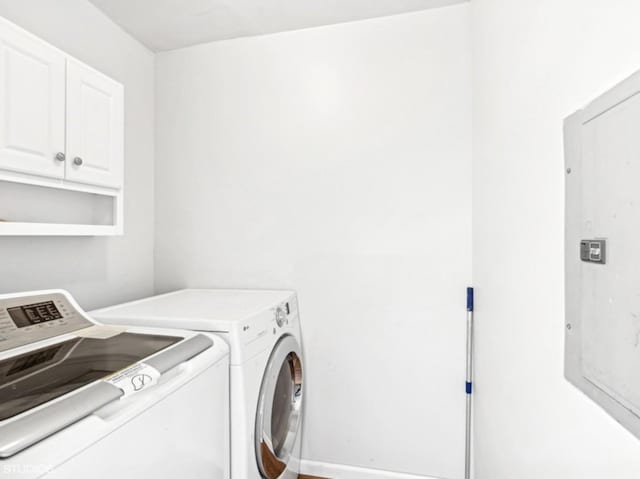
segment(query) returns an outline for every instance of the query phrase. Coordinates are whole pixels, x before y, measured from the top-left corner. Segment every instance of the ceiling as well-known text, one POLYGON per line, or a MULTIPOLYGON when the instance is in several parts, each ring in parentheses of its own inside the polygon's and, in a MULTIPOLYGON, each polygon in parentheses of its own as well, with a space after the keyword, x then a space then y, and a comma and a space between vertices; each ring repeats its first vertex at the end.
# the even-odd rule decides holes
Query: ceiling
POLYGON ((165 51, 206 42, 286 31, 391 15, 461 3, 466 0, 266 0, 89 0, 121 26, 153 51, 165 51))

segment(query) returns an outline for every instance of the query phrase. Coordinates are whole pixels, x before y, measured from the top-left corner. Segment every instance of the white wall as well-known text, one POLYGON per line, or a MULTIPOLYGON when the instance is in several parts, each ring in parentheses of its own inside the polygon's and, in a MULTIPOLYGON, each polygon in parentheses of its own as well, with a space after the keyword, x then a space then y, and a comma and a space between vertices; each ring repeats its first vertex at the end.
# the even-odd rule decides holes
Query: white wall
POLYGON ((151 294, 153 290, 153 172, 154 57, 152 53, 118 27, 86 0, 0 0, 0 15, 10 20, 124 84, 125 89, 125 233, 123 237, 103 238, 0 237, 0 292, 59 287, 69 289, 84 307, 90 308, 151 294))
POLYGON ((474 92, 474 245, 473 252, 474 282, 477 289, 476 468, 477 479, 600 479, 604 478, 627 479, 640 477, 640 443, 563 379, 563 198, 564 186, 562 120, 640 67, 640 3, 634 0, 473 0, 474 92))
POLYGON ((454 478, 462 477, 464 421, 464 300, 471 265, 470 66, 468 3, 430 11, 289 33, 214 43, 161 54, 157 56, 156 283, 158 292, 186 286, 296 288, 300 294, 308 373, 305 457, 323 461, 454 478))

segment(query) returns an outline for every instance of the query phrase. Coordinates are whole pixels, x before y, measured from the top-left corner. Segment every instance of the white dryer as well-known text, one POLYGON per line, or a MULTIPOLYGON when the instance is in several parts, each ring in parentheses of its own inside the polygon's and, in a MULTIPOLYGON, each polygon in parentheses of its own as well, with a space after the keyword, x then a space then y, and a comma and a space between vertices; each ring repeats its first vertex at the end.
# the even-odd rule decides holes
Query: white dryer
POLYGON ((298 476, 300 457, 302 418, 302 405, 304 386, 301 334, 296 293, 289 291, 187 289, 99 310, 91 313, 105 323, 120 323, 141 326, 159 326, 213 332, 225 338, 230 344, 231 416, 231 479, 294 479, 298 476))
POLYGON ((171 479, 178 477, 205 479, 227 479, 229 475, 228 432, 228 347, 224 341, 200 333, 154 328, 104 326, 92 321, 68 293, 60 289, 0 296, 0 478, 92 479, 137 479, 143 477, 171 479))

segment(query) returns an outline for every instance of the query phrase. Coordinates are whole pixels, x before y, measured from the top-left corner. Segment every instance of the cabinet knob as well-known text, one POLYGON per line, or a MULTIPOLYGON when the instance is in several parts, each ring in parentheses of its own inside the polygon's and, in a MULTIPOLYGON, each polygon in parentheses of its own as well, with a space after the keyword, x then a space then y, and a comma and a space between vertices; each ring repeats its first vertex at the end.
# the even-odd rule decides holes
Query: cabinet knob
POLYGON ((73 163, 77 166, 81 166, 83 163, 83 159, 79 157, 75 157, 73 161, 73 163))
POLYGON ((60 152, 58 152, 55 156, 55 158, 56 160, 61 162, 65 161, 66 157, 64 153, 60 152))

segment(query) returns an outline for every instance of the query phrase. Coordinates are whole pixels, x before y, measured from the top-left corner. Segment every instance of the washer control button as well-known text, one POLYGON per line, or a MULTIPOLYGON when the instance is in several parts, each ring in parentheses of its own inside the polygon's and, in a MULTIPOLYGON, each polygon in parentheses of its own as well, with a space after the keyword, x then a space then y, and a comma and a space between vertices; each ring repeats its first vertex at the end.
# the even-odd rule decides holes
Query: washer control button
POLYGON ((275 316, 276 322, 279 327, 282 327, 286 322, 287 318, 285 310, 281 307, 277 307, 275 311, 275 316))

